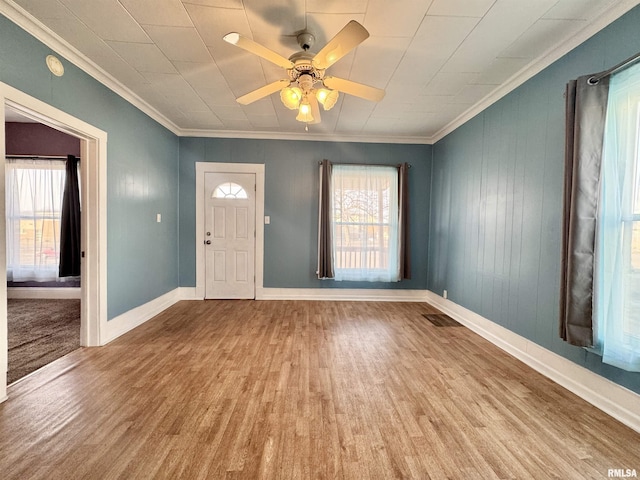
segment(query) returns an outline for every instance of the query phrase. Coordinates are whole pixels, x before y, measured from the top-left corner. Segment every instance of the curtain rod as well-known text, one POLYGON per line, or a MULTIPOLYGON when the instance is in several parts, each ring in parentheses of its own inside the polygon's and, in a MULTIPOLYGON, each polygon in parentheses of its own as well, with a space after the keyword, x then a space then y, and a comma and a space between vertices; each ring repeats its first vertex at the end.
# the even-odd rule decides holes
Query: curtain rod
MULTIPOLYGON (((330 162, 334 165, 358 166, 374 166, 392 167, 396 168, 400 166, 402 164, 382 164, 360 163, 336 163, 330 162)), ((412 168, 412 165, 407 163, 408 168, 412 168)), ((323 161, 319 161, 318 164, 321 165, 323 161)))
MULTIPOLYGON (((4 159, 21 159, 44 160, 67 160, 67 156, 49 156, 27 155, 6 155, 4 159)), ((78 160, 80 160, 80 157, 74 157, 78 160)))
POLYGON ((609 69, 598 74, 594 75, 587 80, 590 85, 595 85, 603 78, 627 67, 640 60, 640 52, 639 52, 625 60, 609 69))

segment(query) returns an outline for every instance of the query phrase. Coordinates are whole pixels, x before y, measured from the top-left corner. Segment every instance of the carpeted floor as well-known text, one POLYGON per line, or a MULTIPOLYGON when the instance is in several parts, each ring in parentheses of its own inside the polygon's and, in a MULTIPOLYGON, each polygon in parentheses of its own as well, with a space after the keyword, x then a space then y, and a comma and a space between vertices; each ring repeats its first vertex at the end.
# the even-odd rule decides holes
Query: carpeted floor
POLYGON ((10 384, 26 375, 64 355, 80 347, 80 300, 8 299, 8 383, 10 384))

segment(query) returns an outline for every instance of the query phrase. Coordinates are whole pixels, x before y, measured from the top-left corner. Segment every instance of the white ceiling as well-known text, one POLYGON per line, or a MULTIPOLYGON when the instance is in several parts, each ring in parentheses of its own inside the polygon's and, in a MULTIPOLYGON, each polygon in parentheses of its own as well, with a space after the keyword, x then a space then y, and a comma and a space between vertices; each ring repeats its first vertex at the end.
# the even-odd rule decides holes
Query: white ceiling
POLYGON ((273 138, 350 139, 429 143, 447 132, 637 4, 637 0, 371 0, 0 0, 0 12, 27 28, 63 55, 127 98, 177 134, 273 138), (223 41, 222 36, 234 30, 287 57, 299 50, 294 34, 306 28, 317 37, 313 51, 317 51, 352 18, 363 24, 371 36, 359 47, 328 69, 328 74, 386 89, 386 97, 377 104, 344 94, 330 112, 323 112, 321 124, 310 126, 310 133, 304 133, 304 125, 296 121, 294 112, 283 107, 277 93, 245 107, 238 104, 234 98, 286 76, 285 70, 223 41))

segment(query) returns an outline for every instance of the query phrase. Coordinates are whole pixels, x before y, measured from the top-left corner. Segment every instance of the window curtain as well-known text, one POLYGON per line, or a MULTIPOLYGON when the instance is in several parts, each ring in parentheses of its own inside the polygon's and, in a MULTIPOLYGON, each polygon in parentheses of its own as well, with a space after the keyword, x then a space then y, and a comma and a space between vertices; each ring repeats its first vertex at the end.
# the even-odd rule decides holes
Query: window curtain
POLYGON ((586 75, 568 83, 566 93, 565 172, 560 305, 560 336, 568 343, 579 346, 593 346, 593 320, 594 272, 596 244, 596 230, 603 141, 609 82, 609 76, 605 77, 593 86, 588 80, 594 75, 586 75))
POLYGON ((331 178, 332 164, 326 159, 322 161, 320 168, 320 180, 319 221, 318 258, 318 269, 317 274, 319 279, 327 279, 334 278, 333 244, 332 235, 333 225, 331 209, 331 178))
POLYGON ((6 229, 7 251, 7 281, 54 281, 58 276, 58 260, 60 253, 60 221, 65 172, 63 162, 47 160, 16 159, 6 159, 6 229))
POLYGON ((409 220, 409 202, 408 177, 409 163, 402 163, 398 168, 399 185, 398 189, 399 205, 399 218, 398 223, 399 227, 399 247, 398 251, 399 255, 398 263, 399 267, 399 279, 411 279, 411 258, 410 243, 409 220))
POLYGON ((597 346, 602 350, 603 362, 630 371, 640 372, 640 248, 640 153, 638 149, 640 138, 640 64, 611 76, 610 84, 604 145, 598 239, 598 264, 597 317, 597 346))
POLYGON ((72 155, 68 155, 65 168, 65 182, 64 195, 62 205, 60 239, 60 252, 59 277, 79 276, 81 272, 81 218, 78 173, 77 167, 78 161, 76 157, 72 155))

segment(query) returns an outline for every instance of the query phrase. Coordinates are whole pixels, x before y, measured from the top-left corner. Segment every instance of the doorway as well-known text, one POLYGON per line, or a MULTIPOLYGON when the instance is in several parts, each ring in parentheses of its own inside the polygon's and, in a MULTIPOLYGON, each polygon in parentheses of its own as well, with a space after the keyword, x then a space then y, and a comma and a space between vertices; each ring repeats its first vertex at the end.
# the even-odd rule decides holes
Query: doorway
POLYGON ((5 111, 6 212, 5 221, 6 233, 8 299, 7 303, 8 363, 7 383, 11 384, 72 351, 80 347, 81 304, 80 249, 80 207, 77 187, 82 188, 78 171, 81 143, 79 138, 66 134, 20 114, 6 106, 5 111), (73 242, 73 265, 68 264, 69 256, 60 272, 62 242, 73 242), (78 212, 73 222, 69 221, 72 212, 78 212), (67 205, 67 212, 63 215, 63 205, 67 205))
POLYGON ((255 295, 254 271, 255 273, 255 173, 244 173, 206 172, 205 177, 205 294, 205 299, 253 299, 255 295))
MULTIPOLYGON (((80 290, 81 300, 80 345, 85 346, 96 346, 104 344, 107 340, 106 327, 106 154, 107 135, 105 132, 12 87, 0 82, 0 151, 1 155, 0 166, 2 190, 0 196, 0 215, 6 217, 4 183, 5 159, 5 111, 9 109, 35 121, 80 139, 81 173, 82 192, 81 203, 83 207, 81 214, 81 247, 83 254, 81 269, 82 280, 80 290)), ((7 315, 7 293, 6 282, 1 282, 0 291, 0 402, 6 399, 6 375, 8 360, 7 315)), ((0 222, 0 273, 6 277, 6 222, 0 222)))
POLYGON ((264 164, 207 163, 196 162, 196 298, 257 298, 261 293, 263 284, 264 214, 264 164), (238 195, 243 198, 231 198, 238 195))

